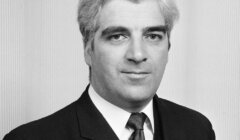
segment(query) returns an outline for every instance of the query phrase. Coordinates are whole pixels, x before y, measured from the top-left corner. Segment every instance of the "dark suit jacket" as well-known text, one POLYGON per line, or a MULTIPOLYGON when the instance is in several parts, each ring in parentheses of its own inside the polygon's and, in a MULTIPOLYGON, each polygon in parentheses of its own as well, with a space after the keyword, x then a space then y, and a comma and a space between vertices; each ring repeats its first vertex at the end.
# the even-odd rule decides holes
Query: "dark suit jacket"
MULTIPOLYGON (((89 139, 96 140, 117 140, 118 138, 101 114, 94 105, 91 100, 88 94, 88 87, 82 95, 80 99, 71 104, 57 112, 49 116, 44 118, 21 126, 15 129, 5 136, 2 140, 85 140, 89 139)), ((156 95, 153 100, 154 104, 154 118, 155 128, 154 139, 157 140, 215 140, 215 135, 213 130, 211 124, 206 117, 197 112, 187 108, 157 97, 156 95)))

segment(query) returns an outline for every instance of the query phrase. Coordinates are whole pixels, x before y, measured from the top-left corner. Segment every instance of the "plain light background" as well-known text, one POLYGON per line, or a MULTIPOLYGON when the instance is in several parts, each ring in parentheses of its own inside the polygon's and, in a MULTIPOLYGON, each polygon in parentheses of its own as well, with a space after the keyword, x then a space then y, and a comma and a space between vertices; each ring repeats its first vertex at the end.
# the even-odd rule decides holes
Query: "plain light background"
MULTIPOLYGON (((54 112, 78 99, 88 83, 88 68, 83 59, 83 49, 82 42, 76 19, 77 4, 79 0, 0 0, 0 140, 7 132, 20 125, 41 118, 54 112)), ((177 0, 178 5, 180 12, 180 19, 174 28, 172 34, 172 47, 169 53, 169 60, 163 80, 157 93, 160 97, 165 98, 199 111, 209 118, 212 124, 216 134, 217 140, 240 140, 240 27, 240 0, 177 0)))

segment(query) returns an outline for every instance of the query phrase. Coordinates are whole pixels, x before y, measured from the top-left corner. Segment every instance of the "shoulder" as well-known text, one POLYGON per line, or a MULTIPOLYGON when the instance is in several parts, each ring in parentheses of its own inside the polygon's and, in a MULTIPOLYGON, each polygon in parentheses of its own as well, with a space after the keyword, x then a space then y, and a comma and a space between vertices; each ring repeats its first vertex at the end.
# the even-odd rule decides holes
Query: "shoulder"
POLYGON ((206 116, 205 116, 201 113, 197 111, 184 106, 178 104, 165 99, 158 98, 157 100, 157 104, 159 108, 160 112, 162 112, 162 115, 166 115, 171 118, 173 119, 177 119, 179 121, 183 121, 181 122, 186 123, 190 122, 193 123, 195 122, 199 124, 206 125, 205 127, 209 127, 210 123, 210 122, 206 116))
POLYGON ((187 133, 191 132, 191 135, 196 135, 201 136, 206 135, 207 138, 208 136, 210 140, 215 139, 215 135, 213 129, 212 130, 212 125, 208 118, 201 113, 197 111, 186 107, 167 100, 159 98, 155 98, 156 103, 158 107, 157 108, 160 113, 161 118, 164 124, 165 123, 172 128, 171 129, 175 130, 179 132, 187 133))
POLYGON ((177 116, 180 117, 184 117, 182 118, 188 117, 201 119, 206 120, 208 120, 203 114, 197 111, 184 106, 170 101, 165 99, 158 98, 158 105, 161 106, 162 109, 167 112, 171 114, 179 115, 177 116))
POLYGON ((76 124, 77 119, 76 114, 76 102, 73 103, 58 111, 48 116, 41 119, 37 120, 31 122, 20 126, 16 128, 6 135, 3 139, 4 140, 19 140, 23 139, 25 140, 32 139, 36 140, 49 139, 65 139, 63 138, 58 138, 59 136, 63 137, 68 134, 66 134, 69 129, 69 133, 74 133, 74 131, 72 131, 74 127, 77 127, 77 122, 76 124))

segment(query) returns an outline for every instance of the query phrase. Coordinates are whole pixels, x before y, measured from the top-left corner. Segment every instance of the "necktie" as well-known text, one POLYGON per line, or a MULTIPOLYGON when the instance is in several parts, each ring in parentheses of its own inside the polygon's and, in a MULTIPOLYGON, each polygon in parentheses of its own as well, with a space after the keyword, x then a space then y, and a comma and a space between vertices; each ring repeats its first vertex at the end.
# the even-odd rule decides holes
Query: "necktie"
POLYGON ((126 126, 129 128, 135 129, 134 130, 134 131, 129 139, 130 140, 145 140, 143 129, 143 125, 145 121, 147 116, 143 113, 132 113, 128 121, 126 126))

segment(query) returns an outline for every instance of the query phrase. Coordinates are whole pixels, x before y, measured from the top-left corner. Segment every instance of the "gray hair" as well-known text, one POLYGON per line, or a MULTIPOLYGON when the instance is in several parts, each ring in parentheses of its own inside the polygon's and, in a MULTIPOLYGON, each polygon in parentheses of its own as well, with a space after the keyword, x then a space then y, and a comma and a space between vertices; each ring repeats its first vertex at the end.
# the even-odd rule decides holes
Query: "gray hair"
MULTIPOLYGON (((83 38, 84 46, 94 37, 95 33, 98 29, 99 28, 97 24, 98 16, 101 11, 102 8, 106 2, 111 1, 109 0, 80 0, 78 8, 78 16, 77 18, 80 30, 81 33, 83 38)), ((168 36, 170 36, 171 31, 176 20, 177 20, 179 16, 179 12, 173 0, 158 0, 161 11, 165 20, 165 22, 168 28, 168 36)), ((141 1, 142 0, 129 0, 129 1, 137 3, 141 1)))

